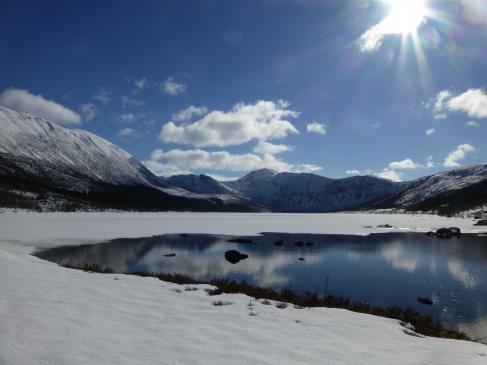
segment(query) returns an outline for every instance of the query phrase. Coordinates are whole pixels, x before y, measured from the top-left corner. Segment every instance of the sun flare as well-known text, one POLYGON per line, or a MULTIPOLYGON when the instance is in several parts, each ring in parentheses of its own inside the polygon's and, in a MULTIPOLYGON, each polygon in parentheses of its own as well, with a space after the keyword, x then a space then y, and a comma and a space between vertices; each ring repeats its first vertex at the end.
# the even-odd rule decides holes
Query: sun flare
POLYGON ((424 2, 424 0, 388 0, 391 9, 389 14, 385 20, 387 28, 391 33, 402 34, 407 34, 415 32, 416 30, 426 18, 427 12, 424 2))

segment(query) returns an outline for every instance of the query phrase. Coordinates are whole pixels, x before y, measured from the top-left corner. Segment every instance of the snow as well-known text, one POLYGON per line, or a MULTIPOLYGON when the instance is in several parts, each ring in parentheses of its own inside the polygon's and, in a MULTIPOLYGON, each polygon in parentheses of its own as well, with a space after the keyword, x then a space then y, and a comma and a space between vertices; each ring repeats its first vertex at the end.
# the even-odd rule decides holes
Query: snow
POLYGON ((337 309, 316 308, 299 310, 291 306, 281 310, 274 305, 266 305, 240 294, 209 296, 204 290, 207 286, 182 286, 153 279, 113 274, 96 274, 63 268, 30 255, 32 248, 120 237, 134 237, 155 234, 185 232, 232 234, 256 234, 263 231, 364 234, 385 229, 368 229, 363 227, 387 223, 405 229, 427 230, 442 226, 459 226, 465 231, 474 231, 473 220, 387 214, 231 214, 165 213, 154 214, 122 213, 7 213, 0 214, 0 365, 45 364, 276 364, 445 364, 466 365, 487 364, 487 347, 478 343, 407 335, 398 321, 337 309), (215 301, 221 301, 226 305, 216 306, 215 301), (186 287, 199 289, 186 291, 186 287))
POLYGON ((461 228, 462 232, 485 232, 484 227, 472 225, 477 221, 472 219, 442 217, 433 215, 379 214, 345 213, 323 214, 259 213, 183 213, 176 212, 166 213, 121 213, 111 212, 43 213, 27 212, 17 213, 7 212, 0 215, 0 239, 21 241, 88 240, 143 237, 153 235, 169 233, 200 233, 242 235, 255 235, 263 232, 335 234, 353 234, 364 235, 375 232, 408 231, 425 232, 443 227, 455 226, 461 228), (391 224, 393 229, 376 228, 378 225, 391 224))

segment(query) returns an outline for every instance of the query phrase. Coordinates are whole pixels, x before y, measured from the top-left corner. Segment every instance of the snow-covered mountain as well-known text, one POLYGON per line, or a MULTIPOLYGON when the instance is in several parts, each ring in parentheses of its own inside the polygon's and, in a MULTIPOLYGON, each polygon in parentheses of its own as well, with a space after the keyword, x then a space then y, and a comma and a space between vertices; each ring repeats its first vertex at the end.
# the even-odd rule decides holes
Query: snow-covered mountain
POLYGON ((326 212, 343 210, 353 208, 368 202, 388 196, 400 190, 402 185, 387 180, 369 176, 354 177, 343 179, 333 179, 309 173, 279 173, 267 169, 263 169, 251 173, 238 180, 230 182, 224 182, 225 185, 239 192, 240 196, 247 198, 253 202, 266 206, 275 211, 294 212, 326 212))
POLYGON ((20 113, 0 106, 0 157, 15 165, 16 169, 54 180, 58 186, 81 191, 97 183, 104 183, 120 185, 160 185, 160 180, 129 154, 117 146, 94 134, 83 130, 65 128, 28 113, 20 113))
POLYGON ((71 209, 97 207, 156 210, 248 210, 247 203, 235 198, 210 196, 205 194, 199 194, 168 184, 152 173, 141 163, 121 148, 94 134, 83 130, 65 128, 28 113, 19 112, 0 106, 0 206, 44 207, 51 204, 47 209, 71 209))
POLYGON ((68 129, 28 113, 21 113, 0 106, 0 206, 33 207, 52 205, 47 209, 89 209, 93 207, 146 210, 246 211, 251 210, 264 210, 280 212, 329 212, 356 209, 401 208, 412 210, 434 210, 447 213, 469 209, 487 203, 487 164, 466 167, 421 178, 411 182, 398 183, 372 176, 358 176, 340 179, 333 179, 309 173, 280 173, 267 169, 254 171, 235 181, 218 181, 206 175, 180 175, 167 178, 157 177, 127 152, 95 134, 77 129, 68 129))

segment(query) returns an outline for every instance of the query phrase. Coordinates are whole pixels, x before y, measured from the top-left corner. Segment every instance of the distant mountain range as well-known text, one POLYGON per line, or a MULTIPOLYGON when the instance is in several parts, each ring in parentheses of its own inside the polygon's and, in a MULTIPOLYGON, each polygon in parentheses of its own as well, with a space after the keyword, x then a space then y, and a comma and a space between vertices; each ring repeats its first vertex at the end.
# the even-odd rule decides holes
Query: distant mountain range
POLYGON ((473 208, 487 203, 487 164, 470 166, 421 178, 414 181, 397 183, 373 176, 357 176, 340 179, 333 179, 313 174, 299 173, 280 173, 267 169, 258 170, 234 181, 218 181, 206 175, 179 175, 166 178, 155 176, 142 164, 121 148, 92 133, 82 130, 65 128, 28 113, 21 113, 0 106, 0 207, 13 207, 49 211, 58 210, 63 211, 101 209, 116 209, 146 211, 182 210, 187 211, 264 211, 287 212, 328 212, 393 208, 424 211, 435 211, 441 214, 450 214, 473 208))

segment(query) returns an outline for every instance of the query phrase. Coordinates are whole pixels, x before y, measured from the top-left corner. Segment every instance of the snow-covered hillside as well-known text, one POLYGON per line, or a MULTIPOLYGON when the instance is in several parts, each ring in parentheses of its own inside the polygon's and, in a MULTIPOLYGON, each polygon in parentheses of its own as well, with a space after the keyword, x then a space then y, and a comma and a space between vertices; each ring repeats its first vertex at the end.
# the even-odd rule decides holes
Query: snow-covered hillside
POLYGON ((422 178, 412 182, 410 187, 400 194, 396 200, 397 204, 404 205, 414 204, 419 202, 449 191, 463 189, 487 179, 487 163, 476 165, 463 167, 422 178))
POLYGON ((256 203, 262 204, 275 211, 298 212, 325 212, 342 210, 356 207, 367 202, 374 201, 399 191, 404 186, 387 180, 369 176, 360 176, 342 179, 332 179, 310 173, 279 173, 267 169, 263 169, 251 173, 238 180, 231 182, 222 182, 227 186, 239 192, 240 195, 256 203))
POLYGON ((132 185, 144 185, 159 184, 159 180, 139 162, 128 153, 117 146, 94 134, 83 130, 65 128, 28 113, 17 112, 0 106, 0 155, 2 159, 7 160, 17 169, 32 173, 54 181, 58 184, 73 189, 84 189, 94 183, 101 183, 132 185))

